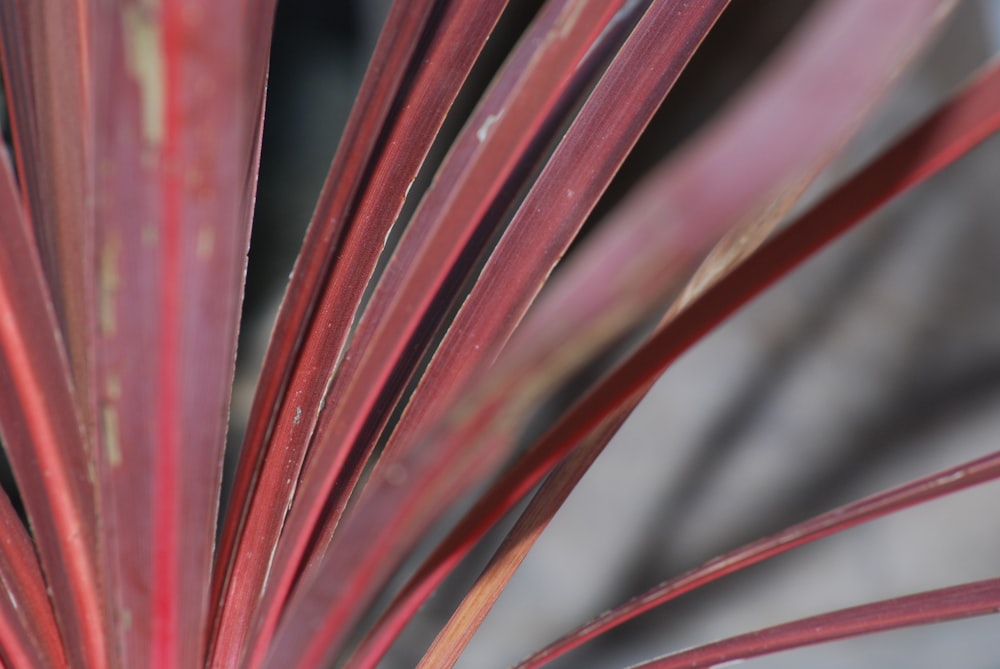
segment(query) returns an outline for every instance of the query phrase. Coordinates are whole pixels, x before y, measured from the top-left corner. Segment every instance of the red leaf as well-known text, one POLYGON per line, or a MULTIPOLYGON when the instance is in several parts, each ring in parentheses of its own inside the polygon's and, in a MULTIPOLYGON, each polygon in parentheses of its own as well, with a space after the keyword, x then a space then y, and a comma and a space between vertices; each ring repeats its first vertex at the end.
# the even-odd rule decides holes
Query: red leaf
POLYGON ((67 667, 62 644, 32 542, 5 493, 0 492, 0 584, 5 594, 0 599, 0 655, 14 667, 67 667))
POLYGON ((326 506, 334 508, 331 524, 335 524, 387 414, 484 245, 541 156, 581 93, 616 42, 606 28, 630 13, 616 13, 622 2, 583 6, 563 0, 547 5, 524 37, 459 137, 409 226, 362 317, 343 366, 328 395, 331 399, 322 417, 315 442, 274 563, 263 634, 257 636, 261 649, 308 547, 311 535, 326 506))

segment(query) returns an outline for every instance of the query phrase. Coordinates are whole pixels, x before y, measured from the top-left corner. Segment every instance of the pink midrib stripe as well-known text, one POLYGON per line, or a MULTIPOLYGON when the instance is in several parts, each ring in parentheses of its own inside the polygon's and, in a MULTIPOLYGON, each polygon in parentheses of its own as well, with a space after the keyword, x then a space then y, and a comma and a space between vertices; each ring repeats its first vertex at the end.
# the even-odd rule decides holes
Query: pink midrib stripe
POLYGON ((161 258, 159 291, 160 319, 155 445, 155 461, 153 510, 154 530, 152 631, 153 635, 151 666, 155 669, 173 669, 176 665, 179 620, 178 615, 179 500, 180 486, 179 472, 180 430, 181 299, 182 263, 181 245, 183 184, 179 173, 183 122, 179 99, 182 94, 180 68, 183 55, 181 8, 174 2, 164 4, 161 16, 165 90, 165 127, 161 152, 160 175, 162 203, 161 258))

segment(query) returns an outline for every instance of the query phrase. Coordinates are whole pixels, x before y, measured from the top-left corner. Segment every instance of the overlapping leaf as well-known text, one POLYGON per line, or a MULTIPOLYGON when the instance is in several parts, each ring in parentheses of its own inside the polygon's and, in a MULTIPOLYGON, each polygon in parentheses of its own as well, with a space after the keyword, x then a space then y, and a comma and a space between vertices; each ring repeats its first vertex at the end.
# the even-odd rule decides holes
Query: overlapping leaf
POLYGON ((0 599, 0 660, 10 666, 34 666, 67 667, 62 644, 45 588, 45 584, 31 540, 5 493, 0 494, 0 583, 6 595, 0 599))
POLYGON ((620 2, 585 7, 561 0, 547 5, 524 37, 459 137, 400 243, 364 313, 330 391, 298 495, 275 559, 258 646, 261 650, 308 548, 313 530, 325 508, 334 508, 333 525, 393 403, 480 251, 561 124, 617 42, 613 24, 630 16, 620 2), (331 489, 336 499, 326 500, 331 489))
POLYGON ((93 240, 90 219, 92 212, 92 100, 87 83, 90 76, 89 33, 90 7, 83 0, 67 3, 46 1, 22 2, 7 0, 0 2, 0 29, 5 79, 11 111, 18 170, 23 177, 21 184, 58 317, 65 333, 77 386, 86 392, 87 384, 91 316, 87 311, 94 295, 86 258, 93 240))
POLYGON ((375 54, 366 85, 332 169, 285 300, 259 388, 236 483, 234 511, 228 520, 222 547, 226 570, 217 576, 217 596, 225 595, 219 621, 217 654, 233 656, 242 645, 256 607, 312 435, 369 277, 373 272, 387 234, 398 215, 406 194, 449 108, 506 2, 493 1, 473 4, 450 2, 431 12, 433 3, 398 3, 388 21, 375 54), (292 372, 286 382, 270 371, 284 365, 292 372))
MULTIPOLYGON (((17 193, 10 163, 4 150, 0 152, 0 294, 0 399, 0 433, 31 523, 47 584, 50 589, 67 661, 81 665, 103 666, 106 657, 103 611, 97 568, 97 523, 92 474, 63 344, 29 223, 17 193)), ((28 580, 19 586, 29 593, 32 585, 28 580)), ((37 623, 44 625, 44 614, 37 623)), ((50 634, 41 638, 51 642, 50 634)))
MULTIPOLYGON (((690 345, 729 314, 837 236, 849 230, 881 203, 932 176, 1000 128, 1000 65, 993 64, 943 107, 778 235, 748 259, 744 266, 738 266, 661 325, 657 335, 661 357, 649 368, 650 358, 634 365, 637 372, 641 367, 647 381, 621 393, 613 406, 599 410, 593 405, 581 405, 552 432, 557 432, 576 420, 586 420, 593 432, 569 456, 573 459, 559 466, 539 492, 489 568, 482 586, 471 591, 465 609, 489 606, 544 525, 551 518, 584 471, 577 463, 594 459, 607 442, 608 433, 630 413, 637 401, 636 394, 645 395, 659 370, 666 367, 690 345), (502 571, 506 578, 491 575, 502 571), (597 423, 604 414, 606 423, 597 423)), ((546 447, 539 448, 519 468, 501 480, 454 533, 416 579, 428 576, 435 584, 443 573, 431 578, 430 565, 443 559, 448 550, 469 545, 490 523, 486 518, 498 518, 576 441, 550 438, 542 442, 550 447, 562 442, 562 447, 540 458, 546 447), (474 522, 482 523, 473 534, 474 522)), ((640 599, 647 604, 657 601, 647 594, 640 599)), ((468 634, 468 622, 461 625, 464 634, 468 634)), ((657 345, 654 340, 644 350, 657 345)), ((474 615, 467 609, 462 616, 474 615)))
MULTIPOLYGON (((432 358, 382 454, 374 475, 376 479, 408 448, 414 447, 413 438, 456 399, 465 382, 492 360, 513 331, 550 272, 565 251, 619 165, 726 3, 721 2, 684 6, 654 5, 643 15, 556 148, 497 245, 432 358), (631 94, 636 103, 623 109, 620 100, 631 94)), ((379 635, 355 654, 355 661, 370 665, 396 633, 382 626, 379 635)))
POLYGON ((280 628, 271 658, 317 663, 354 618, 359 605, 370 600, 399 558, 441 510, 498 464, 510 452, 525 421, 552 390, 662 305, 685 271, 704 256, 718 237, 750 212, 761 212, 799 186, 846 138, 875 97, 941 18, 947 3, 878 5, 893 16, 892 31, 872 20, 870 3, 838 3, 817 21, 828 29, 826 40, 814 33, 808 59, 783 65, 799 75, 757 90, 759 104, 748 113, 723 120, 712 134, 668 169, 670 188, 657 181, 659 210, 628 211, 602 235, 588 244, 518 332, 486 380, 466 396, 411 457, 401 458, 393 476, 386 475, 370 484, 334 541, 317 579, 295 596, 280 628), (854 34, 851 90, 832 94, 820 72, 833 67, 831 54, 843 51, 843 35, 854 34), (731 155, 755 155, 755 170, 737 169, 731 155), (824 113, 802 115, 794 100, 824 113), (871 67, 872 61, 887 64, 885 70, 871 67), (870 49, 863 58, 858 44, 870 49), (697 229, 685 222, 699 220, 697 229))

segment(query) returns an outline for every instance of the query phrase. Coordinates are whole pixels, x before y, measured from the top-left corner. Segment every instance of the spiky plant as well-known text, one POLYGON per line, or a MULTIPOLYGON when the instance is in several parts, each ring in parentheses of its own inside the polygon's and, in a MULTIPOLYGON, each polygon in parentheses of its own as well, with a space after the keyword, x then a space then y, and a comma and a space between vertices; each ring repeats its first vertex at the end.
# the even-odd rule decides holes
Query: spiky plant
MULTIPOLYGON (((544 4, 469 117, 424 193, 409 189, 505 4, 502 0, 397 0, 390 11, 291 276, 266 355, 218 544, 215 540, 229 399, 256 177, 274 0, 0 0, 3 69, 15 160, 0 159, 0 425, 28 526, 2 497, 0 651, 9 667, 273 667, 374 667, 429 594, 496 522, 539 484, 530 505, 425 657, 422 667, 451 666, 536 535, 657 377, 689 346, 752 297, 898 193, 931 177, 1000 126, 1000 69, 992 64, 927 119, 792 219, 788 212, 949 14, 949 0, 827 0, 723 113, 645 179, 548 278, 701 41, 728 4, 725 0, 550 0, 544 4), (414 553, 456 503, 472 500, 431 551, 414 553), (397 242, 384 246, 406 202, 419 202, 397 242), (411 554, 421 562, 400 584, 392 579, 411 554)), ((1000 476, 999 453, 848 505, 733 551, 626 603, 525 661, 533 668, 646 610, 726 574, 845 528, 1000 476)), ((991 579, 828 613, 669 655, 643 666, 702 667, 833 639, 997 611, 1000 580, 991 579)))

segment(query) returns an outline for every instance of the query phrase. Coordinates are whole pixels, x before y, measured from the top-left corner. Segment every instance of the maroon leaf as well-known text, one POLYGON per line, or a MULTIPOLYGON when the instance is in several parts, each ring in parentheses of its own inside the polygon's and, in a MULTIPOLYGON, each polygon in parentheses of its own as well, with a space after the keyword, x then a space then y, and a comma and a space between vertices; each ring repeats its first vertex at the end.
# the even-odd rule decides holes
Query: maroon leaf
POLYGON ((85 87, 89 66, 85 32, 87 9, 83 2, 76 2, 74 8, 60 7, 48 2, 27 3, 5 0, 0 6, 4 75, 8 91, 19 171, 24 175, 22 185, 39 242, 43 263, 51 280, 58 281, 77 260, 65 254, 59 234, 80 233, 79 217, 84 213, 83 201, 87 190, 88 148, 88 96, 85 87), (71 108, 75 113, 60 113, 71 108))
MULTIPOLYGON (((468 591, 421 661, 418 669, 433 667, 452 667, 463 652, 537 539, 547 526, 551 518, 620 427, 626 416, 620 416, 604 425, 572 452, 548 477, 502 542, 476 582, 468 591)), ((384 629, 376 626, 373 631, 377 634, 384 629)), ((412 601, 404 601, 412 609, 412 601)))
MULTIPOLYGON (((484 252, 489 258, 453 320, 447 324, 442 343, 424 353, 431 361, 416 381, 399 422, 391 427, 379 461, 392 460, 397 449, 415 446, 414 436, 455 399, 465 382, 493 358, 510 335, 556 262, 561 258, 586 217, 695 48, 725 3, 709 2, 676 10, 672 5, 656 5, 618 54, 561 140, 494 249, 484 252), (666 24, 675 28, 673 39, 662 39, 666 24), (624 108, 621 102, 627 93, 636 103, 624 108), (676 29, 683 23, 692 29, 676 29)), ((317 564, 331 538, 374 442, 369 440, 367 447, 354 450, 327 506, 321 529, 315 536, 309 564, 317 564)), ((621 11, 600 36, 601 43, 587 51, 591 58, 597 53, 614 51, 640 17, 637 4, 621 11)), ((359 344, 365 343, 378 318, 365 321, 371 329, 359 332, 359 344)), ((395 294, 397 284, 382 285, 382 296, 395 294)), ((420 240, 426 234, 414 232, 408 240, 420 240)), ((452 181, 443 174, 438 181, 444 185, 452 181)), ((479 118, 489 118, 483 110, 479 118)))
POLYGON ((213 605, 218 607, 231 578, 237 543, 242 535, 275 420, 309 321, 342 231, 343 216, 359 185, 360 178, 378 144, 379 128, 393 103, 408 62, 433 3, 427 0, 404 11, 401 2, 390 16, 373 60, 373 71, 386 72, 385 76, 366 78, 355 109, 366 112, 353 114, 344 132, 345 142, 337 153, 317 208, 316 222, 310 225, 281 307, 260 376, 233 486, 231 501, 220 544, 221 568, 213 582, 213 605))
POLYGON ((606 417, 647 388, 671 362, 708 331, 836 237, 855 226, 879 206, 901 192, 929 178, 1000 129, 1000 66, 994 64, 945 106, 822 201, 783 230, 655 334, 614 371, 590 390, 586 396, 545 435, 525 459, 496 486, 498 498, 510 495, 498 490, 506 485, 531 488, 558 459, 606 417))
MULTIPOLYGON (((71 384, 71 376, 50 297, 28 221, 17 194, 10 163, 5 150, 0 150, 0 287, 0 415, 0 431, 33 531, 68 659, 74 665, 102 666, 106 657, 103 609, 96 568, 96 516, 91 473, 71 384)), ((30 581, 20 585, 30 589, 30 581)))
POLYGON ((495 0, 477 3, 449 3, 424 19, 433 21, 433 39, 421 39, 406 52, 404 34, 415 40, 425 29, 416 24, 413 4, 401 3, 390 18, 371 68, 365 95, 391 100, 395 113, 380 121, 368 103, 359 107, 334 166, 309 235, 323 241, 312 247, 308 238, 285 303, 266 366, 295 356, 285 390, 267 382, 258 393, 237 481, 235 512, 230 514, 223 543, 226 568, 216 580, 216 589, 226 594, 218 622, 218 654, 235 655, 242 646, 269 569, 269 559, 278 538, 320 410, 327 399, 331 376, 337 366, 357 309, 388 232, 399 213, 408 184, 412 182, 450 106, 506 2, 495 0), (316 314, 296 348, 289 348, 291 331, 281 332, 283 319, 312 307, 301 300, 296 290, 309 294, 308 280, 326 280, 315 306, 316 314), (383 138, 363 156, 364 146, 352 144, 352 127, 384 121, 384 126, 367 130, 383 138), (315 271, 330 260, 321 253, 326 243, 330 254, 338 241, 335 263, 325 276, 315 271), (358 183, 345 178, 344 169, 355 169, 358 183), (398 89, 382 88, 396 78, 398 89), (402 76, 427 62, 411 76, 402 76), (280 394, 282 402, 272 406, 280 394))
POLYGON ((678 7, 663 2, 650 8, 615 58, 559 144, 498 243, 431 360, 382 454, 387 460, 396 447, 413 447, 414 437, 455 400, 464 383, 494 359, 527 310, 558 260, 562 257, 602 193, 703 38, 728 2, 720 0, 678 7))
POLYGON ((611 49, 615 48, 615 30, 605 30, 629 14, 617 15, 618 3, 586 7, 560 1, 547 6, 524 37, 455 144, 403 238, 361 320, 333 387, 298 494, 303 503, 293 506, 283 541, 295 542, 287 549, 279 548, 274 564, 275 584, 269 597, 267 620, 273 621, 309 542, 309 533, 325 508, 333 509, 331 526, 335 524, 387 413, 480 251, 558 127, 611 49), (333 500, 325 500, 327 490, 333 488, 333 500))
MULTIPOLYGON (((93 296, 90 268, 85 261, 92 246, 92 107, 87 82, 90 75, 88 7, 84 0, 64 3, 0 1, 0 44, 12 120, 13 138, 27 209, 36 234, 43 267, 53 296, 56 313, 67 340, 71 364, 79 393, 88 393, 88 382, 93 296)), ((81 403, 87 405, 92 398, 81 396, 81 403)))

